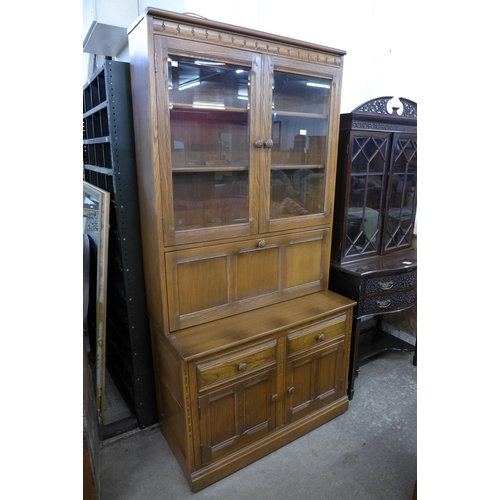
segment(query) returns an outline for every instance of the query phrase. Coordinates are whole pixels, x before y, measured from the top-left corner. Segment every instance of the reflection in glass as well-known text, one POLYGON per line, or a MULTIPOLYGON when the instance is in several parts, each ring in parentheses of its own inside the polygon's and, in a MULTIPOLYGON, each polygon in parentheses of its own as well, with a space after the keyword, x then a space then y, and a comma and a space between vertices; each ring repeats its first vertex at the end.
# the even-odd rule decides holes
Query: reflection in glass
POLYGON ((182 172, 173 172, 173 186, 175 194, 174 206, 175 228, 180 229, 193 229, 203 227, 209 227, 248 222, 248 171, 182 172))
POLYGON ((189 229, 249 222, 248 208, 249 122, 249 68, 216 61, 199 60, 171 55, 169 62, 169 92, 170 126, 174 197, 174 217, 176 229, 189 229))
POLYGON ((324 180, 326 159, 331 80, 286 73, 277 71, 274 75, 273 89, 272 134, 273 145, 271 155, 271 203, 270 210, 272 218, 279 218, 324 212, 324 180))

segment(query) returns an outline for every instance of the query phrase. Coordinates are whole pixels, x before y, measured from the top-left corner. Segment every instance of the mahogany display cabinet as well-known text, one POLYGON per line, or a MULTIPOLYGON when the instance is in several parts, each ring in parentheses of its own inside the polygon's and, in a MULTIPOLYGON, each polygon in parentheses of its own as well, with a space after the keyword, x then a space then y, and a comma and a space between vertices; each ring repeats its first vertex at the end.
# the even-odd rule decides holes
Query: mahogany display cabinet
POLYGON ((260 458, 348 410, 347 376, 354 301, 328 290, 343 51, 182 14, 149 8, 129 30, 129 44, 147 305, 153 347, 160 428, 195 492, 260 458))
POLYGON ((394 98, 388 96, 374 99, 359 106, 350 113, 340 115, 340 125, 334 223, 329 288, 356 301, 353 326, 349 384, 349 397, 353 398, 355 381, 359 366, 385 351, 400 350, 415 352, 414 361, 416 365, 416 345, 384 332, 381 326, 384 315, 399 312, 416 305, 417 297, 417 252, 412 247, 417 205, 417 104, 403 97, 389 110, 394 98))

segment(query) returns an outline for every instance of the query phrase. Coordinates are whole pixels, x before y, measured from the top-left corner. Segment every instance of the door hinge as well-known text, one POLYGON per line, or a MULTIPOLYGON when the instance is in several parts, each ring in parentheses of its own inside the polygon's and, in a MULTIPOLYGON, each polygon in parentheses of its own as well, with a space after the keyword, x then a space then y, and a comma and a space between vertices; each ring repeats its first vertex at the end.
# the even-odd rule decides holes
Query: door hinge
POLYGON ((163 216, 162 219, 162 230, 164 235, 166 233, 165 224, 165 220, 163 216))
POLYGON ((157 61, 157 54, 155 50, 154 55, 154 66, 155 72, 156 74, 158 70, 157 61))
POLYGON ((201 419, 201 407, 198 407, 198 417, 200 421, 201 419))
POLYGON ((203 459, 203 446, 204 445, 200 444, 200 458, 203 459))

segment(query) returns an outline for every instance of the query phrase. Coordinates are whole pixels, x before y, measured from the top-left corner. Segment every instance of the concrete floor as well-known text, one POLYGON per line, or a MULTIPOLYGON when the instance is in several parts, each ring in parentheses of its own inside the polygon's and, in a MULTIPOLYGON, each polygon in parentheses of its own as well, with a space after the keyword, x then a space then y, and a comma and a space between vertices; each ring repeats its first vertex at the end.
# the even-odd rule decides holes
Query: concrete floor
POLYGON ((385 354, 362 367, 355 385, 355 394, 347 412, 306 435, 224 479, 195 494, 191 493, 188 483, 157 426, 134 432, 104 442, 100 458, 100 500, 181 500, 194 497, 198 500, 216 499, 259 500, 282 498, 289 500, 411 500, 417 473, 417 369, 412 363, 412 354, 394 352, 385 354))

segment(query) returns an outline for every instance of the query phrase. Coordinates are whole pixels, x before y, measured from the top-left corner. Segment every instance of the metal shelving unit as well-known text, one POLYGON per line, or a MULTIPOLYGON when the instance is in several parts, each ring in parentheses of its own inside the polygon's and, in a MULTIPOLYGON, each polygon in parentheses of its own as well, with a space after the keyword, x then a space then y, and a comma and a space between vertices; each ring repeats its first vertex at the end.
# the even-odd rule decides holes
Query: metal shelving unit
POLYGON ((146 310, 137 187, 129 63, 107 60, 83 87, 83 146, 84 180, 109 192, 111 205, 110 218, 106 339, 106 367, 136 421, 127 424, 144 428, 158 422, 150 337, 146 310))

